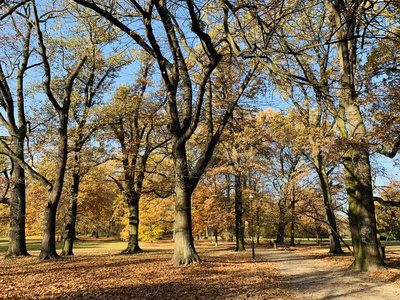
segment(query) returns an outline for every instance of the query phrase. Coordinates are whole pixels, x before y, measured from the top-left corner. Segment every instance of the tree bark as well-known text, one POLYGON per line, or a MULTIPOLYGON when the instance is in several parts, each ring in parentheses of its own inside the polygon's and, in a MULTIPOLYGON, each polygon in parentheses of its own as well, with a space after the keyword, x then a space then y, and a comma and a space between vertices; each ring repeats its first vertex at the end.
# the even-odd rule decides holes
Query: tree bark
POLYGON ((64 112, 60 114, 60 118, 59 138, 57 161, 57 170, 52 189, 49 191, 45 207, 42 246, 39 258, 44 259, 58 258, 58 255, 56 251, 56 241, 55 237, 56 231, 56 214, 59 201, 60 200, 63 187, 67 160, 67 140, 68 108, 63 108, 64 112))
POLYGON ((42 244, 41 251, 39 257, 41 259, 51 259, 59 257, 56 251, 56 241, 55 237, 56 219, 56 215, 57 205, 52 204, 51 201, 48 201, 45 208, 44 215, 43 233, 42 240, 42 244))
MULTIPOLYGON (((11 176, 11 193, 9 202, 10 208, 9 246, 6 257, 15 256, 25 256, 29 255, 26 246, 25 229, 26 213, 25 184, 25 173, 23 168, 16 163, 13 163, 13 170, 11 176)), ((22 159, 24 155, 23 146, 25 135, 24 133, 21 137, 13 137, 12 143, 15 154, 22 159)))
POLYGON ((135 199, 135 197, 131 197, 134 199, 129 199, 127 200, 129 212, 129 228, 128 243, 127 247, 123 252, 123 253, 130 254, 141 252, 142 252, 142 250, 139 246, 139 199, 135 199))
POLYGON ((342 254, 343 252, 342 247, 341 249, 340 239, 338 235, 338 231, 336 221, 336 219, 332 205, 332 200, 328 176, 325 168, 323 164, 321 155, 318 155, 317 160, 317 171, 320 181, 320 183, 323 195, 323 199, 326 215, 330 229, 330 235, 329 233, 330 241, 330 248, 329 253, 336 254, 342 254))
POLYGON ((76 228, 75 230, 77 214, 78 200, 79 184, 80 186, 81 176, 75 172, 72 177, 73 177, 73 182, 71 195, 72 199, 69 211, 68 209, 67 222, 64 230, 65 234, 63 248, 61 255, 74 255, 73 251, 73 247, 76 236, 76 228))
POLYGON ((175 265, 185 264, 186 265, 197 262, 201 262, 201 260, 195 249, 193 241, 192 230, 191 207, 191 197, 193 190, 189 178, 187 163, 185 144, 184 143, 180 144, 173 140, 174 147, 173 154, 174 158, 175 176, 176 181, 175 190, 176 197, 175 204, 175 221, 174 225, 175 237, 174 254, 171 262, 175 265))
POLYGON ((279 218, 278 222, 277 235, 276 239, 277 243, 284 243, 284 238, 286 223, 286 209, 287 211, 286 204, 286 200, 285 198, 281 198, 278 203, 279 209, 279 218))
POLYGON ((296 205, 295 193, 294 186, 293 188, 292 200, 291 207, 291 220, 290 237, 290 246, 295 246, 295 233, 294 235, 295 227, 295 203, 296 205))
POLYGON ((235 177, 235 236, 236 246, 235 251, 245 251, 244 229, 242 217, 243 217, 243 207, 242 184, 242 177, 240 173, 238 173, 235 177))

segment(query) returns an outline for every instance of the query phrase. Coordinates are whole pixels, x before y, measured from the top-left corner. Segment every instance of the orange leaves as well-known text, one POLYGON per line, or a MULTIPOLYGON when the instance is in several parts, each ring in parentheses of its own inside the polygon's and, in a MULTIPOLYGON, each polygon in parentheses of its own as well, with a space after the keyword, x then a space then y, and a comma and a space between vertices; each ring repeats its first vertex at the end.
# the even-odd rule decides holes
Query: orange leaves
POLYGON ((118 255, 116 248, 110 255, 105 252, 97 253, 88 248, 76 250, 77 256, 65 258, 56 261, 38 262, 37 258, 32 257, 15 260, 8 260, 0 259, 0 299, 11 299, 23 298, 38 299, 216 299, 244 299, 248 296, 252 299, 276 299, 283 294, 290 296, 290 292, 285 291, 285 286, 282 279, 272 264, 258 257, 255 262, 251 262, 248 253, 235 253, 232 248, 222 246, 217 248, 206 243, 199 243, 195 246, 204 260, 203 263, 187 267, 173 267, 169 262, 173 246, 172 242, 141 244, 146 252, 135 255, 118 255))

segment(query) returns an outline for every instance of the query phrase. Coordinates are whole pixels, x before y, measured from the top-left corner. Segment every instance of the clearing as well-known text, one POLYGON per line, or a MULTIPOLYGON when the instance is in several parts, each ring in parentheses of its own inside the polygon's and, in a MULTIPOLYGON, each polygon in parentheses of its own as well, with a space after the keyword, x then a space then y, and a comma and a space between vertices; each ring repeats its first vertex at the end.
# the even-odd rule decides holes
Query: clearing
MULTIPOLYGON (((109 239, 81 238, 76 244, 75 256, 62 258, 55 260, 42 261, 37 258, 40 247, 40 239, 29 240, 28 249, 32 256, 22 258, 0 259, 0 299, 195 299, 382 299, 400 299, 400 247, 396 246, 387 247, 387 263, 393 268, 387 272, 366 273, 348 272, 346 269, 353 260, 349 254, 337 256, 327 254, 328 250, 326 246, 297 246, 289 249, 283 248, 273 249, 269 246, 256 246, 256 259, 252 261, 250 245, 247 252, 234 252, 234 243, 222 243, 217 247, 205 241, 196 241, 196 248, 204 262, 186 267, 174 267, 169 263, 172 257, 173 241, 163 241, 152 243, 140 243, 144 252, 133 255, 121 255, 121 251, 126 247, 126 243, 109 239)), ((6 249, 6 240, 0 238, 0 256, 4 256, 6 249)))

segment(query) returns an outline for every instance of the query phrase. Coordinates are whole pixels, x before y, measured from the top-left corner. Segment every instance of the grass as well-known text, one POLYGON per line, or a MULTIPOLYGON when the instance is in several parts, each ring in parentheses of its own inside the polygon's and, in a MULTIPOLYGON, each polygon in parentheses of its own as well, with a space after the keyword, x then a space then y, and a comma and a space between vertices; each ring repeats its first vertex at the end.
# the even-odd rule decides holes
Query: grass
MULTIPOLYGON (((104 238, 100 239, 96 239, 84 237, 79 237, 74 243, 74 249, 87 249, 91 248, 98 249, 113 249, 117 248, 122 250, 127 246, 125 242, 118 241, 114 238, 106 239, 104 238)), ((41 249, 41 236, 31 236, 26 238, 28 252, 37 251, 41 249)), ((4 256, 8 248, 8 238, 2 237, 0 240, 0 256, 4 256)), ((64 243, 58 242, 56 244, 56 249, 61 251, 64 243)))

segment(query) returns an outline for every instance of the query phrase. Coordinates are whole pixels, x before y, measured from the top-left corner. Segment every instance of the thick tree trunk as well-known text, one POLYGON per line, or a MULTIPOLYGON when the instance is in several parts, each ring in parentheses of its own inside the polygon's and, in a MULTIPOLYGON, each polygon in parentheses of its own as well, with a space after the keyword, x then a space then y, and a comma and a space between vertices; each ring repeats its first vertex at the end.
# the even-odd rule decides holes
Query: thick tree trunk
POLYGON ((277 235, 276 239, 277 243, 283 243, 284 241, 284 236, 286 224, 286 209, 287 211, 286 204, 286 199, 282 198, 283 199, 280 199, 278 204, 279 206, 279 218, 278 222, 277 235))
POLYGON ((343 158, 343 162, 346 188, 348 203, 348 215, 350 231, 352 240, 353 252, 354 256, 358 251, 359 244, 358 225, 358 213, 356 195, 356 189, 354 173, 354 169, 351 156, 348 152, 343 158))
POLYGON ((142 250, 139 246, 139 199, 129 199, 127 200, 129 212, 129 227, 128 244, 127 248, 123 251, 123 253, 130 254, 141 252, 142 250))
POLYGON ((42 246, 39 258, 44 259, 58 258, 56 250, 56 240, 55 236, 56 230, 56 214, 59 201, 60 200, 63 187, 67 160, 67 151, 68 141, 67 137, 68 109, 64 108, 65 111, 60 116, 60 125, 59 132, 57 166, 57 171, 52 189, 48 193, 48 198, 45 207, 42 246))
MULTIPOLYGON (((11 194, 9 203, 10 207, 10 216, 9 239, 9 244, 6 256, 8 257, 13 256, 25 256, 29 255, 27 251, 25 233, 26 210, 25 189, 25 171, 16 163, 14 163, 13 171, 11 175, 11 194)), ((15 141, 13 141, 14 151, 18 157, 23 158, 23 138, 21 141, 15 137, 15 141)))
POLYGON ((364 271, 372 271, 385 269, 386 265, 383 260, 379 250, 379 242, 377 238, 377 229, 375 215, 375 210, 373 198, 370 171, 369 154, 367 150, 361 149, 357 149, 352 151, 354 152, 353 158, 357 180, 356 187, 358 221, 358 230, 359 242, 358 251, 355 255, 355 259, 351 267, 353 269, 364 271))
POLYGON ((237 174, 235 177, 235 234, 236 246, 235 251, 245 251, 244 229, 242 217, 243 217, 243 208, 242 185, 242 181, 241 174, 237 174))
POLYGON ((56 227, 56 210, 57 206, 48 202, 45 208, 44 219, 43 229, 42 246, 41 251, 39 257, 41 259, 47 259, 58 258, 58 255, 56 251, 55 229, 56 227))
POLYGON ((175 146, 173 151, 174 157, 175 175, 176 179, 175 190, 175 194, 176 198, 175 203, 175 227, 174 229, 175 233, 174 254, 171 262, 175 265, 179 265, 183 264, 187 265, 192 263, 201 262, 201 260, 195 249, 193 241, 192 230, 191 207, 191 196, 194 188, 190 184, 187 164, 185 144, 180 145, 175 142, 175 146))
POLYGON ((68 210, 67 222, 64 230, 65 234, 63 248, 61 255, 74 255, 73 250, 74 241, 76 237, 76 222, 78 202, 78 197, 79 185, 81 180, 81 176, 75 173, 73 176, 72 197, 71 205, 69 211, 68 210))

